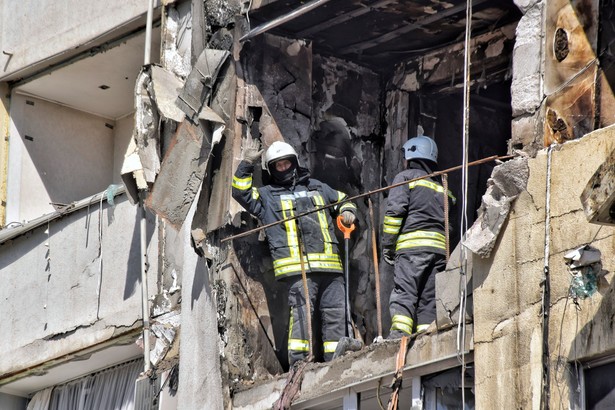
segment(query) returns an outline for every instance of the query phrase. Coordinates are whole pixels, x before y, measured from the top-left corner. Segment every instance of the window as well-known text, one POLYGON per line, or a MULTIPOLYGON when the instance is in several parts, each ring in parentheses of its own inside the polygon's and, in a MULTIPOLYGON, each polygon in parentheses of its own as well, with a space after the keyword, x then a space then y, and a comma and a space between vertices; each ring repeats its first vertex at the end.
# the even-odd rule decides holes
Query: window
POLYGON ((474 372, 473 368, 466 368, 464 384, 465 396, 462 394, 461 385, 461 368, 455 368, 434 375, 424 376, 422 379, 424 409, 429 410, 471 410, 475 409, 474 391, 474 372))
POLYGON ((615 404, 615 378, 612 377, 615 372, 615 360, 608 363, 595 365, 593 364, 587 364, 583 370, 582 375, 582 381, 584 396, 584 410, 603 410, 612 409, 615 404))

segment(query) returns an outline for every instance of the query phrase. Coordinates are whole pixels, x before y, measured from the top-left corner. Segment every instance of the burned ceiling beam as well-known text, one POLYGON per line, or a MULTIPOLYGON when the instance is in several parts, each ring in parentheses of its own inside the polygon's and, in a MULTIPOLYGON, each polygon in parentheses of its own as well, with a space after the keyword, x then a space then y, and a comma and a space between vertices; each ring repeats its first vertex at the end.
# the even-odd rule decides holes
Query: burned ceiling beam
POLYGON ((393 3, 397 3, 398 0, 381 0, 369 5, 360 4, 363 6, 350 12, 344 13, 334 18, 327 20, 322 23, 314 25, 311 27, 301 31, 296 34, 299 38, 302 38, 321 31, 325 30, 353 19, 368 13, 375 9, 383 7, 393 3))
MULTIPOLYGON (((413 22, 408 22, 397 29, 390 31, 385 34, 375 37, 367 41, 356 42, 337 51, 343 55, 348 54, 356 54, 368 49, 375 47, 399 37, 399 36, 422 28, 430 24, 436 23, 446 18, 462 12, 466 9, 466 4, 464 3, 419 19, 413 22)), ((472 3, 474 7, 489 1, 490 0, 474 0, 472 3)))

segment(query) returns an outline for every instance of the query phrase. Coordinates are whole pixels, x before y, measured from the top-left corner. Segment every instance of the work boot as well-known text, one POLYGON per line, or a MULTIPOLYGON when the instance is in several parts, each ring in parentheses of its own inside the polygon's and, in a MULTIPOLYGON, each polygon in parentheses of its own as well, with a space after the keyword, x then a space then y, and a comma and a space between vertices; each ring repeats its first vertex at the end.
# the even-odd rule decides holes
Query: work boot
POLYGON ((359 340, 353 338, 347 337, 342 337, 338 342, 336 349, 333 356, 333 359, 340 357, 349 351, 358 351, 362 349, 363 343, 359 340))

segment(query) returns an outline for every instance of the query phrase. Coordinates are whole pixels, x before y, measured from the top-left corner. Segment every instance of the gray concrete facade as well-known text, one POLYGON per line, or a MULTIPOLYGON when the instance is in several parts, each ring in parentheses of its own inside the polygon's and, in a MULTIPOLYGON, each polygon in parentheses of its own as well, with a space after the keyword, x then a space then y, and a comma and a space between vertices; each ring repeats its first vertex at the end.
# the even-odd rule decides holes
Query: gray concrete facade
MULTIPOLYGON (((0 245, 0 273, 5 284, 0 291, 0 309, 7 335, 0 343, 0 375, 14 374, 101 343, 140 327, 141 311, 139 229, 137 208, 130 205, 124 196, 115 198, 115 206, 110 206, 106 201, 93 203, 87 207, 44 225, 0 245)), ((154 233, 154 222, 150 217, 147 239, 151 274, 149 294, 153 295, 156 289, 158 237, 154 233)))

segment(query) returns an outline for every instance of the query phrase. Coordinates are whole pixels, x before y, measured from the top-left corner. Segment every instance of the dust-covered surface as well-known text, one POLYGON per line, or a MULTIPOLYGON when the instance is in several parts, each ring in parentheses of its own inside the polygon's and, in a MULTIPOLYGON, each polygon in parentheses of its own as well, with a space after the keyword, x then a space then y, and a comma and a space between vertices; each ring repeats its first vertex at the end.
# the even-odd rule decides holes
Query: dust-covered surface
MULTIPOLYGON (((384 391, 390 392, 385 386, 389 383, 396 369, 395 358, 400 348, 400 340, 385 340, 379 343, 374 343, 357 352, 351 352, 328 363, 311 363, 307 365, 300 388, 300 393, 292 404, 308 409, 311 401, 326 396, 333 398, 343 396, 348 386, 352 385, 354 390, 358 392, 372 390, 380 383, 384 391)), ((403 377, 406 378, 431 372, 438 368, 438 362, 441 358, 443 364, 452 355, 456 354, 456 328, 444 332, 422 334, 410 340, 403 377)), ((248 386, 238 387, 233 394, 233 408, 247 408, 257 402, 256 408, 269 408, 278 397, 286 383, 286 375, 280 375, 271 380, 248 386)), ((471 341, 468 340, 467 348, 471 349, 471 341)), ((471 325, 467 334, 471 334, 471 325)))

